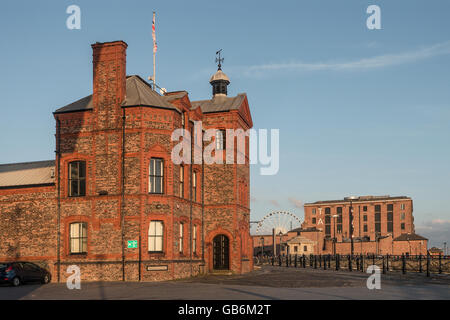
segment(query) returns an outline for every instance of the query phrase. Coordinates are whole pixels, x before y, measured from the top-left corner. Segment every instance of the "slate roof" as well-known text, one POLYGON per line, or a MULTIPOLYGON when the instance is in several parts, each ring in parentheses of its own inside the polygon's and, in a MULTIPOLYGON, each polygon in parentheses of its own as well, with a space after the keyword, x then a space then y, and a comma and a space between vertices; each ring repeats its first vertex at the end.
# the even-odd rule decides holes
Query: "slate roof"
POLYGON ((398 237, 393 240, 395 241, 404 241, 421 240, 428 240, 428 239, 414 233, 410 233, 412 234, 403 234, 398 237))
POLYGON ((287 241, 286 242, 290 244, 301 243, 316 243, 316 242, 312 240, 302 236, 297 236, 287 241))
MULTIPOLYGON (((147 82, 137 75, 130 76, 127 76, 126 83, 126 94, 125 99, 122 104, 123 107, 142 106, 164 108, 179 111, 175 106, 170 103, 168 98, 155 92, 147 82)), ((92 95, 89 95, 70 104, 58 109, 53 113, 57 114, 62 113, 84 111, 93 109, 92 95)))
POLYGON ((4 164, 0 164, 0 188, 36 185, 49 185, 54 183, 55 167, 55 163, 54 159, 49 161, 40 161, 20 163, 4 164))
POLYGON ((209 100, 205 100, 191 101, 192 109, 196 109, 199 105, 203 113, 221 112, 233 110, 238 110, 242 104, 246 96, 246 93, 241 93, 234 97, 221 96, 217 96, 209 100))
MULTIPOLYGON (((396 196, 392 197, 387 195, 385 196, 361 196, 357 198, 352 200, 353 203, 361 202, 374 201, 396 200, 399 199, 410 199, 409 197, 405 196, 396 196)), ((337 200, 332 200, 318 201, 311 203, 305 203, 305 206, 310 205, 324 204, 333 203, 348 203, 351 201, 348 199, 341 199, 337 200)))

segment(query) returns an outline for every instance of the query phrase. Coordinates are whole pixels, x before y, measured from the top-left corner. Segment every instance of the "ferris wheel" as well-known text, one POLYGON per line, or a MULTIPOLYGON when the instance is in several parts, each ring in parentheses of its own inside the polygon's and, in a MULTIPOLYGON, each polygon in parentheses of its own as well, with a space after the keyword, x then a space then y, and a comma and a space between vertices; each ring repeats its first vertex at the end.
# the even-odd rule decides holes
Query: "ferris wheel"
POLYGON ((272 234, 274 228, 276 234, 283 233, 283 234, 293 229, 297 228, 301 226, 301 220, 295 215, 289 212, 285 211, 275 211, 271 212, 265 216, 259 221, 256 224, 252 229, 253 229, 251 233, 255 235, 265 235, 272 234))

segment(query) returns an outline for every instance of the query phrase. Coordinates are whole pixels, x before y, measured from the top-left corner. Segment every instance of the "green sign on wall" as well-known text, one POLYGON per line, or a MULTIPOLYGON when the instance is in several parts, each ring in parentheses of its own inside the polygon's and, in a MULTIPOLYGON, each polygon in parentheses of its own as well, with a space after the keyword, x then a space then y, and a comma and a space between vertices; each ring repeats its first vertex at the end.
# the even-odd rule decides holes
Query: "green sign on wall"
POLYGON ((130 248, 137 248, 138 246, 138 241, 136 240, 128 240, 127 243, 128 244, 127 247, 130 248))

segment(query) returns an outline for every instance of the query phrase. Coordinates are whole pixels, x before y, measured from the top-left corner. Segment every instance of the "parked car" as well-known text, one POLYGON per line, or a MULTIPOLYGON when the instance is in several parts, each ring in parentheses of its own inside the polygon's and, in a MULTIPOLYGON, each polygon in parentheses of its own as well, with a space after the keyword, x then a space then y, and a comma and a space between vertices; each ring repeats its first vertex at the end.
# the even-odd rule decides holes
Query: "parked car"
POLYGON ((51 275, 50 272, 34 263, 28 262, 13 262, 1 263, 0 261, 0 283, 9 283, 15 286, 18 286, 23 283, 28 282, 40 282, 44 284, 49 283, 51 279, 51 275))

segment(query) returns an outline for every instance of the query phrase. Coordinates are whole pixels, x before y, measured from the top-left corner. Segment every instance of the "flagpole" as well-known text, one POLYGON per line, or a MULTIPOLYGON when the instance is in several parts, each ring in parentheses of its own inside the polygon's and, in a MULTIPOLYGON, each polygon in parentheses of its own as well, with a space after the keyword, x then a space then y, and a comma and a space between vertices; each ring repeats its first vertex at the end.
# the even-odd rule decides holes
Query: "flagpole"
MULTIPOLYGON (((153 50, 153 90, 156 91, 156 54, 155 45, 154 43, 153 50)), ((153 12, 153 26, 155 27, 156 22, 155 19, 155 12, 153 12)), ((155 32, 154 30, 153 32, 155 32)))

